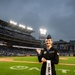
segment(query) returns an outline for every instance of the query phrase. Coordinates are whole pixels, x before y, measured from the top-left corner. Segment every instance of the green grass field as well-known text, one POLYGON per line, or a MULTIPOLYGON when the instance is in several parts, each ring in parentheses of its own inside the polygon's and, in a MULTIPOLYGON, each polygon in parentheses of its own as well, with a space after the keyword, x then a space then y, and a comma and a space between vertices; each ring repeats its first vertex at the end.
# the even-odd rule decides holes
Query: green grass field
MULTIPOLYGON (((38 60, 36 56, 32 56, 28 57, 0 57, 0 59, 6 59, 6 61, 2 60, 1 62, 0 60, 0 75, 40 75, 40 69, 42 64, 37 62, 39 61, 38 60), (11 59, 13 60, 10 60, 11 59)), ((62 58, 66 58, 64 59, 60 59, 58 66, 57 64, 56 66, 55 64, 56 68, 57 75, 75 75, 75 57, 59 57, 62 58)))

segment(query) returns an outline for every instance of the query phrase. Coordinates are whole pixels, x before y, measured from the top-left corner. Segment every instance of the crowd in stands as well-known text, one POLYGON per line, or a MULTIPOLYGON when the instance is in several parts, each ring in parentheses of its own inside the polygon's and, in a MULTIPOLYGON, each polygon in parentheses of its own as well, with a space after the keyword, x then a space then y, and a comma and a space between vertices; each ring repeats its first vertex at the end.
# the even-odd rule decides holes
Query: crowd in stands
POLYGON ((58 50, 58 51, 61 57, 62 56, 74 56, 74 52, 70 50, 58 50))
POLYGON ((0 56, 29 56, 36 55, 37 54, 35 50, 29 49, 17 48, 9 48, 5 46, 0 46, 0 56))
MULTIPOLYGON (((37 55, 36 50, 30 49, 18 48, 11 48, 4 46, 0 46, 0 56, 36 56, 37 55)), ((72 51, 64 50, 66 51, 62 50, 61 50, 59 52, 61 57, 62 56, 74 56, 74 53, 72 51)))

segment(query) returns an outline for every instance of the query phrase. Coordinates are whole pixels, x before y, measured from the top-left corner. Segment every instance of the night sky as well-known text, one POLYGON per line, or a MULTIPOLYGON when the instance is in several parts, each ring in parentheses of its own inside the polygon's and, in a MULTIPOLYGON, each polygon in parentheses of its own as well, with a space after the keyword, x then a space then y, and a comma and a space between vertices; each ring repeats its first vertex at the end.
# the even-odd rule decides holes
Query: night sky
POLYGON ((10 22, 8 21, 12 20, 18 23, 18 24, 22 24, 26 26, 29 26, 33 28, 35 32, 32 35, 36 37, 37 39, 39 35, 39 29, 42 28, 46 29, 47 30, 47 34, 50 34, 52 37, 54 41, 58 41, 58 40, 62 39, 66 41, 73 40, 75 40, 75 0, 0 0, 0 19, 5 20, 3 21, 10 22))

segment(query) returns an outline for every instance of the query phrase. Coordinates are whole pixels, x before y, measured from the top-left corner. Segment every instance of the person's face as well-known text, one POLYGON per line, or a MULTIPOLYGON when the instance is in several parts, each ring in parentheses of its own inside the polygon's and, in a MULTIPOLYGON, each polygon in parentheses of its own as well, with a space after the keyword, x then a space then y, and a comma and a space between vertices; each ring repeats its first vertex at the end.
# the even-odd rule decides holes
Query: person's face
POLYGON ((53 44, 53 43, 52 39, 46 39, 45 42, 46 46, 49 46, 53 44))

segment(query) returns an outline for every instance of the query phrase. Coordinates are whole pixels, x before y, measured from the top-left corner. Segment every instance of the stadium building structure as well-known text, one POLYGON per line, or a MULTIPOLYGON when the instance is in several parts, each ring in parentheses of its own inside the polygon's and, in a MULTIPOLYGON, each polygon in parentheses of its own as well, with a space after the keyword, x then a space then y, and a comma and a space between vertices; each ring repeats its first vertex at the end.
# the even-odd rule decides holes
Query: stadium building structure
POLYGON ((6 22, 2 20, 0 20, 0 41, 4 43, 8 46, 12 46, 11 47, 14 45, 22 46, 31 47, 41 47, 40 41, 36 39, 34 39, 36 38, 31 35, 31 33, 35 32, 33 30, 29 30, 21 28, 17 25, 14 26, 13 24, 6 22))
MULTIPOLYGON (((15 25, 8 22, 6 22, 2 20, 0 20, 0 56, 16 56, 21 55, 22 56, 29 55, 29 53, 33 55, 36 55, 35 48, 43 48, 41 47, 45 46, 45 42, 42 43, 44 44, 41 44, 41 40, 37 40, 36 38, 32 36, 32 33, 36 31, 32 30, 28 30, 27 28, 22 28, 18 26, 20 25, 15 25)), ((61 56, 68 55, 66 56, 73 55, 75 56, 75 40, 71 40, 70 42, 62 41, 64 40, 58 40, 60 41, 55 41, 53 42, 53 46, 57 49, 58 49, 59 52, 61 56)))

